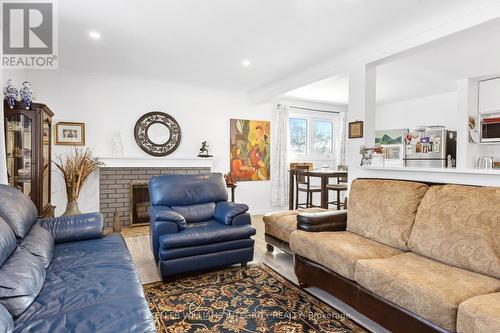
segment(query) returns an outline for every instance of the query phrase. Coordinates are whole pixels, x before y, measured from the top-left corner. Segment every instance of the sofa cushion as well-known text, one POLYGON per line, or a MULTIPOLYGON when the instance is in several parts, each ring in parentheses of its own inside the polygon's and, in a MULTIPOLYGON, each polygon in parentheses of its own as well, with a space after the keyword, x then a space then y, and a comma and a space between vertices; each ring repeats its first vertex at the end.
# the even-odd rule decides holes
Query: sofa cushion
POLYGON ((54 258, 49 269, 50 272, 59 271, 80 267, 99 264, 105 264, 123 261, 128 261, 132 260, 121 235, 117 233, 113 233, 101 239, 97 239, 82 241, 57 244, 55 248, 54 258))
POLYGON ((55 243, 54 239, 50 232, 37 224, 35 224, 28 233, 23 240, 20 245, 21 247, 25 249, 40 260, 45 268, 49 266, 52 260, 54 255, 54 251, 55 243))
POLYGON ((5 221, 5 220, 0 217, 0 266, 6 261, 9 256, 13 253, 16 248, 17 244, 15 235, 11 228, 5 221))
POLYGON ((290 242, 290 236, 293 231, 297 230, 297 215, 302 212, 310 212, 310 213, 327 211, 326 209, 320 208, 310 208, 308 209, 290 210, 282 211, 278 211, 267 214, 263 216, 263 220, 265 225, 265 233, 275 237, 279 239, 288 243, 290 242))
POLYGON ((410 237, 409 246, 412 251, 450 265, 489 275, 500 279, 500 188, 477 187, 454 185, 446 185, 444 186, 433 186, 427 193, 421 203, 410 237))
POLYGON ((156 332, 154 321, 146 301, 143 297, 135 296, 129 296, 126 294, 121 297, 107 300, 106 302, 95 304, 91 306, 82 308, 72 311, 59 313, 53 316, 26 321, 16 321, 15 333, 38 332, 56 332, 60 333, 73 332, 98 332, 103 333, 110 332, 114 333, 119 332, 131 332, 152 333, 156 332))
POLYGON ((162 205, 165 206, 183 206, 211 202, 227 201, 228 197, 226 186, 223 176, 219 173, 214 173, 210 174, 174 175, 152 176, 148 184, 151 201, 151 205, 156 206, 162 205))
POLYGON ((428 189, 427 185, 416 182, 389 180, 363 179, 357 179, 352 182, 351 188, 349 196, 348 208, 347 230, 371 239, 402 250, 408 250, 407 243, 419 204, 428 189))
POLYGON ((249 225, 237 226, 228 226, 214 220, 207 220, 209 221, 188 224, 187 228, 177 233, 161 235, 159 239, 160 249, 168 249, 184 247, 188 247, 200 245, 217 243, 248 238, 255 235, 255 228, 249 225))
POLYGON ((0 216, 10 225, 18 239, 22 239, 31 228, 33 224, 37 221, 38 215, 36 207, 30 199, 25 194, 10 186, 0 184, 0 198, 2 198, 2 205, 0 205, 0 216))
POLYGON ((13 332, 14 328, 14 324, 13 319, 11 315, 4 306, 0 304, 0 333, 9 333, 13 332))
POLYGON ((123 239, 117 233, 102 239, 76 242, 65 244, 57 245, 53 262, 48 269, 45 283, 38 296, 30 307, 15 321, 30 321, 80 310, 113 300, 133 296, 143 297, 143 292, 140 281, 123 239))
POLYGON ((400 254, 402 251, 347 231, 331 232, 321 232, 315 233, 299 230, 292 233, 291 237, 290 246, 293 252, 299 255, 324 266, 350 280, 354 280, 354 275, 356 262, 360 259, 375 258, 385 258, 400 254))
POLYGON ((379 296, 449 331, 455 331, 458 306, 464 301, 475 296, 498 291, 500 290, 500 280, 444 264, 413 253, 406 253, 384 259, 375 259, 359 260, 356 265, 355 280, 362 286, 379 296))
POLYGON ((214 219, 222 223, 229 225, 233 223, 234 218, 243 214, 247 212, 249 208, 246 204, 241 204, 227 201, 223 201, 217 203, 214 214, 214 219))
POLYGON ((196 222, 205 221, 213 218, 215 209, 216 206, 214 202, 209 202, 211 203, 206 203, 193 205, 181 206, 172 206, 171 209, 183 216, 186 222, 196 222))
POLYGON ((14 317, 20 316, 31 304, 42 288, 46 276, 46 272, 40 260, 25 250, 18 247, 12 255, 0 268, 0 302, 10 313, 14 317))
POLYGON ((457 333, 464 333, 472 332, 477 333, 485 333, 500 332, 500 291, 499 293, 495 293, 478 296, 469 299, 460 304, 458 309, 457 326, 457 333))

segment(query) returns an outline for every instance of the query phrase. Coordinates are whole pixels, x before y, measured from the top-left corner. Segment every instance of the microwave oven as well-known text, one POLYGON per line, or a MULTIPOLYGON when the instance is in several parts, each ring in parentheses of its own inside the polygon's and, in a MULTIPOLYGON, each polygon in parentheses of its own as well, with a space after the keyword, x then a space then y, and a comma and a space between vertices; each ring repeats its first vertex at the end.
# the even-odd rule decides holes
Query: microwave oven
POLYGON ((481 118, 481 142, 500 142, 500 113, 496 113, 498 114, 493 114, 483 115, 481 118))

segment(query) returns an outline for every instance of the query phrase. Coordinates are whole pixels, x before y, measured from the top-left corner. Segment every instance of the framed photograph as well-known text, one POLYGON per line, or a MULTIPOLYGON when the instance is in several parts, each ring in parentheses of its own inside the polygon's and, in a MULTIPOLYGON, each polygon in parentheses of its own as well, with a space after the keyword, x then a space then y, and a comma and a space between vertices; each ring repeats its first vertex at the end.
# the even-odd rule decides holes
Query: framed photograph
POLYGON ((62 145, 81 146, 85 145, 85 123, 67 122, 58 122, 55 127, 55 145, 62 145))
POLYGON ((363 121, 356 121, 354 122, 350 122, 348 128, 348 136, 350 139, 363 138, 363 121))

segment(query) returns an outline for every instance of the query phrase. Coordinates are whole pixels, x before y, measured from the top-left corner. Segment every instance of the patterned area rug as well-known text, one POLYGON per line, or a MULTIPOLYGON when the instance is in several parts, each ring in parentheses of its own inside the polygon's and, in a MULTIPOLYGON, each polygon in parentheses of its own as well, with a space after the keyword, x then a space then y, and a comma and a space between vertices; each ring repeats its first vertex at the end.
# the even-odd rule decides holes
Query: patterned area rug
POLYGON ((146 298, 154 317, 158 333, 177 332, 213 333, 218 332, 260 332, 291 333, 314 332, 365 332, 367 331, 341 313, 296 286, 265 265, 255 266, 251 265, 243 268, 237 267, 203 274, 166 283, 160 282, 144 286, 146 298))

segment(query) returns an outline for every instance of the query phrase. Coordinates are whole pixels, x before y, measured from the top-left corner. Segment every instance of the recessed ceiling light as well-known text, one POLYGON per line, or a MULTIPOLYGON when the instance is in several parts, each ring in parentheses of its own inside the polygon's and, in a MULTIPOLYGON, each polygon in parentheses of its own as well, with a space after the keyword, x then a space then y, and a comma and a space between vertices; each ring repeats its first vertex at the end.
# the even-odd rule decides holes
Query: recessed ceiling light
POLYGON ((99 32, 95 31, 90 31, 89 33, 89 37, 93 39, 97 40, 101 39, 101 34, 99 32))
POLYGON ((251 64, 250 60, 244 60, 243 59, 242 64, 244 67, 248 67, 252 65, 251 64))

